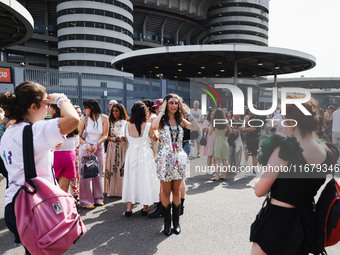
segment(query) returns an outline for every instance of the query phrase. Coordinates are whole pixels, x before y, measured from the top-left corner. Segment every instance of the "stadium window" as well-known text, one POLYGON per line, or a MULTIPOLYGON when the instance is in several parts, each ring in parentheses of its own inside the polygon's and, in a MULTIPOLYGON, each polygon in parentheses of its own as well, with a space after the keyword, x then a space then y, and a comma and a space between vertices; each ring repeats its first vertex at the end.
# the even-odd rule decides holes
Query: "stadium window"
POLYGON ((95 27, 97 28, 104 29, 104 24, 102 23, 95 23, 95 27))
POLYGON ((85 27, 94 27, 95 23, 93 22, 85 22, 85 27))

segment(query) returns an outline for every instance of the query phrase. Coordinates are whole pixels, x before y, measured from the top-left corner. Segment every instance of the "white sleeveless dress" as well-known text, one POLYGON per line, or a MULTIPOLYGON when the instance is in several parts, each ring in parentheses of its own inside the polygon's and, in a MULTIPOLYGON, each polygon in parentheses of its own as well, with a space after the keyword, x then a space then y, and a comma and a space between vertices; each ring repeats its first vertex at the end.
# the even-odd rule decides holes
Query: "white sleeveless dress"
POLYGON ((153 151, 150 146, 150 139, 148 135, 151 123, 146 123, 144 129, 142 137, 131 137, 128 130, 128 125, 126 125, 126 133, 129 145, 125 156, 124 175, 122 198, 123 202, 139 203, 143 205, 150 205, 159 201, 160 184, 157 177, 156 168, 153 151))

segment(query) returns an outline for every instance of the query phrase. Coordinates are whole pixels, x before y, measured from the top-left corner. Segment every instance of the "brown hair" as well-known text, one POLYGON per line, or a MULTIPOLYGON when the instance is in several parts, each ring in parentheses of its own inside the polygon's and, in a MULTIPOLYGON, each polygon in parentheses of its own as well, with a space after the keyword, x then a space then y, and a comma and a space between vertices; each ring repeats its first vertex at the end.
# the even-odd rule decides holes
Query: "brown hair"
POLYGON ((114 104, 111 109, 109 116, 109 122, 112 123, 113 123, 119 120, 125 120, 129 121, 129 118, 125 108, 124 105, 117 103, 119 104, 114 104), (117 108, 118 109, 120 113, 119 118, 118 120, 114 118, 113 113, 113 108, 117 108))
POLYGON ((23 116, 27 114, 28 110, 34 102, 40 109, 40 103, 44 97, 46 93, 46 89, 41 84, 29 81, 30 82, 24 82, 15 87, 14 92, 15 93, 5 92, 0 95, 0 105, 4 108, 5 112, 5 116, 10 119, 14 119, 17 123, 23 119, 23 116))
MULTIPOLYGON (((300 130, 302 136, 317 130, 319 124, 319 120, 318 103, 314 98, 311 98, 308 102, 301 104, 312 114, 310 115, 306 115, 303 113, 301 111, 295 104, 288 104, 286 107, 286 113, 285 118, 288 119, 293 119, 297 121, 297 126, 300 130)), ((287 98, 292 99, 303 98, 302 96, 288 95, 287 94, 287 98)))
MULTIPOLYGON (((180 105, 178 103, 178 108, 175 114, 175 118, 177 125, 179 125, 183 127, 185 126, 183 122, 183 115, 180 109, 180 105)), ((164 128, 165 125, 170 125, 169 122, 168 109, 166 104, 165 114, 162 117, 160 122, 159 127, 160 130, 164 128)), ((166 100, 167 104, 168 104, 169 99, 174 98, 178 100, 178 102, 182 99, 176 94, 167 94, 164 99, 163 102, 166 100)))

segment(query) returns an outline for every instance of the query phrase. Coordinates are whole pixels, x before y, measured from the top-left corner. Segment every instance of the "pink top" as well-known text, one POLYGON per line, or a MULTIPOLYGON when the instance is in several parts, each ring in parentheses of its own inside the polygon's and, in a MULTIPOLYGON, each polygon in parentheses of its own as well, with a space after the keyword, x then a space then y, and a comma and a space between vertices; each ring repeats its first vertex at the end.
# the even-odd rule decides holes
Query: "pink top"
MULTIPOLYGON (((203 155, 206 156, 212 156, 211 149, 212 151, 212 146, 214 141, 214 137, 215 135, 213 131, 212 135, 208 135, 207 133, 207 144, 208 145, 204 146, 204 150, 203 155)), ((204 121, 202 125, 202 129, 208 128, 209 129, 211 125, 211 124, 208 120, 204 120, 204 121)))

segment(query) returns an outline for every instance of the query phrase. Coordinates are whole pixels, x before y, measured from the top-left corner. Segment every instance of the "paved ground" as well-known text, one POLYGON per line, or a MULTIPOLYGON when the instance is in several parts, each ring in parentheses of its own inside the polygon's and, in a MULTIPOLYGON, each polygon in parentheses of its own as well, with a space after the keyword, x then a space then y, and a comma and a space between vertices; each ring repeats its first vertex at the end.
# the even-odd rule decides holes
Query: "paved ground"
MULTIPOLYGON (((105 206, 96 208, 91 211, 81 209, 81 216, 88 229, 87 234, 66 254, 89 254, 102 255, 117 254, 122 255, 129 254, 176 254, 180 255, 195 254, 224 254, 241 255, 250 254, 250 247, 249 236, 250 226, 261 206, 263 198, 257 198, 253 193, 254 177, 245 177, 238 174, 229 174, 227 181, 212 182, 207 180, 213 175, 206 173, 195 173, 188 169, 187 190, 184 215, 180 219, 182 232, 179 236, 174 235, 167 237, 161 233, 163 225, 162 219, 150 219, 142 217, 140 213, 141 205, 136 205, 133 210, 134 212, 131 218, 124 217, 125 204, 114 198, 105 198, 105 206)), ((6 229, 3 217, 4 187, 4 181, 0 181, 0 254, 12 255, 23 254, 23 247, 14 247, 12 234, 6 229)), ((340 255, 340 244, 327 250, 329 255, 340 255)), ((192 160, 191 165, 205 165, 206 158, 192 160)))

